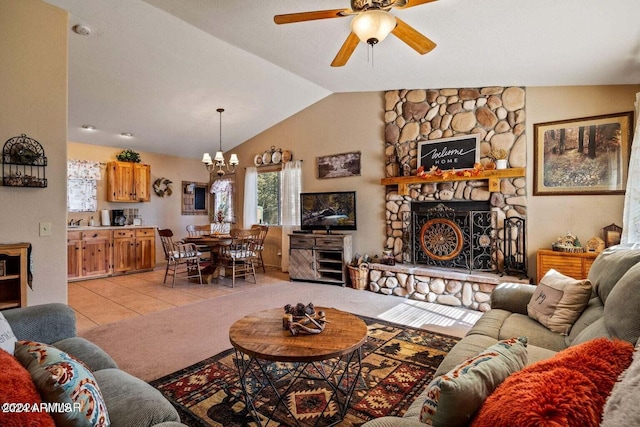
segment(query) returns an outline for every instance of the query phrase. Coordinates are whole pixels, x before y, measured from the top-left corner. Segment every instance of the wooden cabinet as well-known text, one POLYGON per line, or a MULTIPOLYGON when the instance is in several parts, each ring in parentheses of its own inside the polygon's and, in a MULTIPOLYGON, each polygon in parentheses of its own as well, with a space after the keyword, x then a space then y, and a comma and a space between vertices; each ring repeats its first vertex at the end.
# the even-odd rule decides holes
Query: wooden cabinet
POLYGON ((111 234, 110 230, 94 230, 90 231, 82 232, 82 277, 104 276, 111 272, 111 234))
POLYGON ((67 236, 67 263, 68 279, 89 278, 100 276, 108 276, 111 272, 111 262, 112 258, 111 243, 111 230, 88 230, 86 231, 68 231, 67 236))
POLYGON ((80 231, 68 231, 67 249, 68 269, 68 280, 78 280, 101 276, 106 276, 153 269, 156 265, 155 256, 155 228, 151 227, 139 228, 129 228, 123 227, 112 229, 95 229, 80 231))
POLYGON ((340 284, 345 287, 347 281, 346 266, 351 259, 352 247, 352 238, 351 234, 319 235, 311 234, 307 235, 301 234, 290 234, 290 243, 289 275, 291 280, 301 280, 340 284))
POLYGON ((0 263, 2 266, 0 269, 0 309, 19 307, 27 306, 28 258, 28 253, 29 243, 18 243, 16 244, 4 244, 0 245, 0 263))
POLYGON ((127 162, 112 161, 107 164, 107 200, 110 202, 144 202, 150 200, 150 165, 127 162))
POLYGON ((136 266, 135 261, 136 261, 135 232, 133 229, 124 229, 120 230, 114 230, 113 235, 113 273, 122 273, 134 270, 136 266))
POLYGON ((577 279, 583 279, 587 278, 590 268, 598 254, 593 252, 573 253, 556 251, 545 249, 539 249, 537 253, 537 278, 536 283, 540 281, 543 276, 552 268, 564 275, 577 279))
POLYGON ((142 229, 136 229, 136 269, 139 270, 154 269, 156 264, 155 259, 155 228, 144 228, 142 229))

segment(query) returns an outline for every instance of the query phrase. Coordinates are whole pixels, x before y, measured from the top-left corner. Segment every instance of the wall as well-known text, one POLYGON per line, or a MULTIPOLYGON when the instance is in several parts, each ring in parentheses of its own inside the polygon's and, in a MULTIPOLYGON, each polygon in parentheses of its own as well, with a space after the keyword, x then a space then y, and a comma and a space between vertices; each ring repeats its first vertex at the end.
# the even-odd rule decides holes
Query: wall
MULTIPOLYGON (((181 215, 181 181, 209 182, 209 174, 200 160, 183 158, 146 152, 140 152, 142 163, 151 165, 151 183, 160 178, 167 178, 172 181, 172 195, 161 197, 152 192, 150 202, 130 203, 115 203, 107 202, 107 190, 106 167, 102 167, 102 180, 97 183, 98 213, 80 213, 74 212, 67 214, 70 219, 83 219, 82 225, 87 225, 89 217, 93 215, 96 225, 100 225, 99 212, 103 209, 121 209, 138 208, 144 225, 152 225, 162 228, 170 228, 178 238, 186 237, 186 225, 191 224, 208 224, 209 220, 207 215, 181 215)), ((68 159, 105 162, 116 160, 115 156, 122 150, 118 148, 68 142, 68 159)), ((156 257, 158 263, 164 263, 164 254, 157 238, 156 257)))
MULTIPOLYGON (((384 107, 383 94, 379 92, 349 93, 334 94, 300 112, 242 144, 232 151, 239 155, 242 169, 247 166, 253 166, 253 158, 273 146, 291 151, 294 159, 303 159, 303 192, 357 190, 357 209, 358 231, 353 235, 354 253, 381 253, 385 239, 384 208, 385 191, 379 180, 384 176, 384 122, 383 117, 384 107), (342 153, 361 150, 361 176, 324 179, 317 179, 316 157, 342 153)), ((281 227, 270 227, 267 245, 278 245, 281 241, 281 227)), ((242 216, 244 185, 244 173, 238 175, 239 202, 238 207, 240 220, 242 216)), ((265 259, 266 264, 279 265, 278 259, 265 259)))
MULTIPOLYGON (((274 145, 292 151, 295 159, 304 159, 303 191, 344 190, 356 189, 358 193, 358 229, 354 237, 354 253, 380 254, 385 244, 385 191, 379 180, 385 176, 384 163, 384 93, 347 93, 333 94, 251 139, 233 150, 239 154, 243 167, 252 165, 253 157, 274 145), (315 158, 320 155, 362 150, 362 176, 321 180, 316 179, 315 158)), ((601 228, 614 222, 622 226, 622 209, 624 196, 620 195, 602 196, 529 196, 527 210, 529 275, 535 278, 535 255, 538 248, 548 248, 556 238, 570 230, 585 242, 594 235, 600 235, 601 228)), ((640 91, 640 85, 619 86, 549 87, 526 87, 527 143, 527 159, 533 159, 533 124, 536 123, 632 110, 636 92, 640 91)), ((533 162, 528 161, 526 194, 533 195, 533 162)), ((242 209, 243 176, 239 173, 240 213, 242 209)), ((277 229, 269 234, 277 242, 277 229)))
POLYGON ((67 302, 66 261, 66 146, 67 124, 67 32, 68 16, 66 12, 38 0, 0 0, 0 55, 3 64, 0 68, 0 139, 2 143, 23 133, 36 140, 43 146, 48 162, 45 172, 49 183, 47 188, 24 188, 0 186, 0 243, 29 242, 33 245, 33 290, 28 290, 27 305, 34 305, 50 302, 67 302), (51 222, 51 236, 39 236, 39 222, 51 222))
MULTIPOLYGON (((623 215, 624 195, 580 195, 576 196, 530 196, 528 200, 528 231, 529 272, 531 277, 535 277, 536 265, 535 254, 538 248, 550 248, 555 239, 569 231, 575 235, 584 243, 595 236, 602 237, 602 228, 612 223, 623 226, 623 215)), ((634 111, 635 94, 640 91, 640 85, 623 85, 619 86, 535 87, 527 88, 527 109, 528 158, 533 159, 534 144, 533 125, 538 123, 630 111, 634 111)), ((533 163, 531 160, 527 176, 527 193, 533 195, 533 163)))

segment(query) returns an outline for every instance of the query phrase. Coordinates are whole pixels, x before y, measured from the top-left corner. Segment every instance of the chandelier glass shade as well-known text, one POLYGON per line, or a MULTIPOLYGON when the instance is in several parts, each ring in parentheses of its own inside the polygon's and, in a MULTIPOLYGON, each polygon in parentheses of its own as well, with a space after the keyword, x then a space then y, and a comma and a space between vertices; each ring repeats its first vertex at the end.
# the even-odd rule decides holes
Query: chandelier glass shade
POLYGON ((372 9, 361 13, 354 17, 351 22, 351 30, 363 42, 373 45, 383 41, 396 26, 396 18, 387 11, 376 9, 372 9))
POLYGON ((228 166, 225 161, 222 149, 222 112, 224 112, 224 108, 218 108, 217 111, 220 116, 220 124, 219 128, 220 132, 219 149, 216 153, 213 160, 208 152, 203 155, 202 161, 205 165, 208 171, 216 170, 216 173, 220 176, 225 175, 225 170, 231 173, 235 172, 236 167, 239 163, 239 157, 235 154, 231 154, 229 160, 228 166))

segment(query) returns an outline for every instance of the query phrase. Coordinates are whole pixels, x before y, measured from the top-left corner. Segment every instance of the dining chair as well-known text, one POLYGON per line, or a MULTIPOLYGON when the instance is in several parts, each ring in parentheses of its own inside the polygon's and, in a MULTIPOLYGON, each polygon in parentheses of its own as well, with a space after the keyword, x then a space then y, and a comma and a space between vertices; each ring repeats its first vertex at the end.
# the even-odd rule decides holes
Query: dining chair
POLYGON ((227 269, 231 270, 232 287, 234 287, 236 278, 241 277, 247 280, 247 276, 253 276, 253 282, 257 283, 254 263, 256 259, 256 243, 261 230, 256 228, 254 229, 234 229, 230 230, 231 244, 221 248, 220 260, 225 269, 225 277, 227 269))
MULTIPOLYGON (((210 224, 202 225, 197 225, 191 224, 186 226, 186 230, 188 234, 188 237, 197 237, 208 236, 210 233, 210 224)), ((195 244, 198 250, 199 251, 205 253, 210 253, 207 259, 211 259, 212 252, 212 248, 204 244, 195 244)))
POLYGON ((264 274, 266 271, 263 257, 264 243, 269 229, 268 225, 259 224, 255 224, 250 228, 255 229, 260 229, 260 233, 257 239, 256 244, 255 250, 256 254, 256 263, 257 261, 256 267, 261 267, 264 274))
POLYGON ((163 283, 165 283, 170 269, 172 273, 172 287, 175 286, 176 275, 181 274, 186 278, 198 278, 200 284, 203 284, 202 278, 201 257, 202 253, 198 251, 196 245, 192 243, 175 242, 173 239, 173 232, 169 229, 158 229, 158 231, 167 263, 163 283))

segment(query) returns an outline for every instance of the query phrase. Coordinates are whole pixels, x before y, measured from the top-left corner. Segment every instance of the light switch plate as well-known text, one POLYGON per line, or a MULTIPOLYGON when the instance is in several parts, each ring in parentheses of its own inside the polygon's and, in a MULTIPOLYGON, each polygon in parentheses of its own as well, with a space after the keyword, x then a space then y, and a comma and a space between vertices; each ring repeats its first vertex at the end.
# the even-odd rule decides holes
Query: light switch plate
POLYGON ((42 222, 40 223, 39 224, 39 235, 42 236, 51 236, 51 223, 49 222, 42 222))

